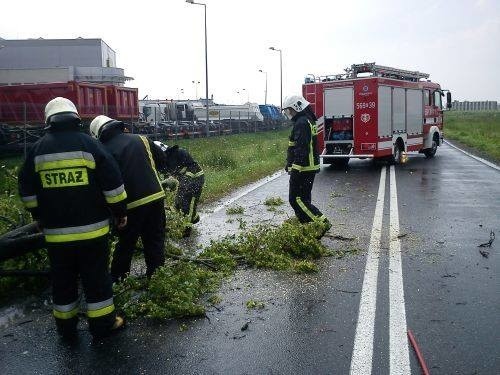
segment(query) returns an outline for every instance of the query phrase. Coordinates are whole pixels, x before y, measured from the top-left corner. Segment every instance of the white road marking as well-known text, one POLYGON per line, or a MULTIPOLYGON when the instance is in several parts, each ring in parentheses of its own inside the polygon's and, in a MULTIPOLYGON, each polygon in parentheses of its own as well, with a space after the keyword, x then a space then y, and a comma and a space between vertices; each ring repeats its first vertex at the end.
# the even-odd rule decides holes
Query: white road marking
POLYGON ((364 275, 359 311, 350 370, 350 375, 371 375, 374 338, 374 329, 376 308, 377 286, 379 262, 380 244, 382 228, 385 193, 386 171, 385 165, 381 171, 378 193, 372 228, 364 275))
POLYGON ((464 150, 456 146, 449 142, 450 141, 445 140, 444 142, 449 145, 449 146, 458 150, 470 157, 494 169, 498 171, 500 171, 500 166, 499 166, 484 159, 471 154, 464 150))
POLYGON ((401 243, 398 237, 400 233, 397 192, 397 190, 394 166, 390 166, 390 228, 389 233, 390 237, 389 256, 389 336, 390 374, 398 375, 411 374, 408 344, 403 282, 401 251, 401 243))
POLYGON ((220 204, 213 209, 209 209, 207 213, 200 215, 201 220, 219 211, 253 191, 266 184, 282 176, 284 173, 283 171, 279 171, 258 181, 255 183, 250 185, 250 187, 233 197, 221 204, 220 204))

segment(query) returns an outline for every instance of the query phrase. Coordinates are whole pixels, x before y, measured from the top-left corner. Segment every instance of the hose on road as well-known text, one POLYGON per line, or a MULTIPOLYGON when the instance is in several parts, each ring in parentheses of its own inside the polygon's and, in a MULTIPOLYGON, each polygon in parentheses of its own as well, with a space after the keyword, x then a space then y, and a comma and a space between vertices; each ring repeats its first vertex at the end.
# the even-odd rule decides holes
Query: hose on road
POLYGON ((408 330, 407 333, 410 341, 415 352, 423 374, 425 375, 429 375, 430 374, 422 354, 416 341, 411 330, 408 330))

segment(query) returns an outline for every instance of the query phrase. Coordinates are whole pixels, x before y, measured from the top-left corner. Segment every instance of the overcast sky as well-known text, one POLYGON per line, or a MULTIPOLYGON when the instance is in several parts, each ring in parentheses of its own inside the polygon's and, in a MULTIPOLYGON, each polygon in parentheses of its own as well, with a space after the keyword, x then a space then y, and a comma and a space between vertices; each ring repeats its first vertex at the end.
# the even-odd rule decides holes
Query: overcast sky
MULTIPOLYGON (((299 93, 305 74, 323 75, 339 73, 353 63, 370 62, 429 73, 432 80, 453 92, 453 100, 500 100, 500 0, 442 1, 360 0, 354 1, 318 0, 296 1, 256 0, 207 0, 209 91, 217 102, 232 104, 247 101, 247 94, 251 101, 262 103, 264 99, 265 76, 258 69, 268 71, 268 102, 280 104, 279 53, 268 49, 272 46, 283 49, 283 96, 299 93)), ((1 7, 0 37, 7 39, 42 38, 101 38, 117 52, 117 66, 124 68, 126 75, 136 78, 127 85, 138 87, 141 98, 148 94, 150 98, 192 98, 196 95, 193 80, 202 82, 198 87, 198 96, 205 96, 205 76, 203 6, 187 4, 184 0, 130 1, 11 1, 3 0, 1 7)))

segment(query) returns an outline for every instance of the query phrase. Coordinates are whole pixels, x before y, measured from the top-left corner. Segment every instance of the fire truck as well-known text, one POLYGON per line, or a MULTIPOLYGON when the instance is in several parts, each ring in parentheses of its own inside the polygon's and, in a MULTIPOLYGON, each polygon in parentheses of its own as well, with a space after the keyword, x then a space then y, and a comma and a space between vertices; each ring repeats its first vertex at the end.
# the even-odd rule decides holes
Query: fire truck
POLYGON ((353 64, 341 74, 306 78, 302 88, 305 99, 309 101, 318 119, 318 146, 323 163, 346 167, 351 158, 387 159, 395 163, 405 162, 408 151, 422 153, 429 158, 433 157, 443 141, 443 113, 442 98, 446 92, 447 108, 451 108, 451 92, 441 89, 440 85, 429 80, 429 74, 377 65, 373 63, 353 64))

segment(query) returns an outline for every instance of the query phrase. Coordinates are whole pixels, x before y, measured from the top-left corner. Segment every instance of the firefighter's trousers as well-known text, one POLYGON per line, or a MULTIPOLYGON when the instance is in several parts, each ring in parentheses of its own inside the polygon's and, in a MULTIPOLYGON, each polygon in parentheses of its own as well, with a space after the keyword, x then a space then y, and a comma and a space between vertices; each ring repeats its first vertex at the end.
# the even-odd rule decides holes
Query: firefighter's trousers
POLYGON ((53 312, 59 333, 64 336, 71 336, 75 334, 77 325, 80 302, 78 292, 78 275, 81 279, 87 304, 87 314, 90 332, 95 336, 102 336, 109 332, 115 321, 115 307, 113 303, 112 283, 109 273, 109 250, 108 235, 96 239, 62 243, 48 243, 48 252, 51 266, 53 297, 53 312))
POLYGON ((144 250, 144 255, 147 268, 146 273, 148 277, 152 275, 158 267, 162 266, 165 260, 164 251, 165 229, 166 220, 164 206, 164 199, 159 199, 147 204, 136 207, 127 212, 128 221, 126 227, 118 232, 119 240, 114 252, 111 267, 111 274, 114 281, 122 280, 130 271, 131 263, 135 248, 139 237, 141 238, 144 250))
POLYGON ((311 203, 311 193, 315 177, 315 172, 301 172, 294 170, 290 171, 289 190, 289 202, 294 210, 297 217, 301 223, 305 223, 315 221, 325 221, 326 217, 322 214, 320 210, 311 203))
POLYGON ((197 206, 202 190, 204 183, 204 176, 194 177, 196 178, 187 177, 183 177, 179 178, 179 185, 175 199, 175 205, 176 209, 181 210, 184 214, 188 216, 191 223, 195 223, 199 221, 199 216, 197 212, 197 206))

